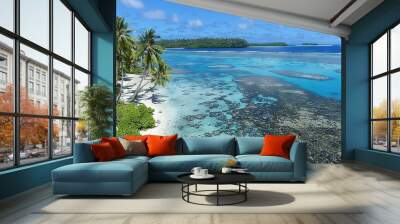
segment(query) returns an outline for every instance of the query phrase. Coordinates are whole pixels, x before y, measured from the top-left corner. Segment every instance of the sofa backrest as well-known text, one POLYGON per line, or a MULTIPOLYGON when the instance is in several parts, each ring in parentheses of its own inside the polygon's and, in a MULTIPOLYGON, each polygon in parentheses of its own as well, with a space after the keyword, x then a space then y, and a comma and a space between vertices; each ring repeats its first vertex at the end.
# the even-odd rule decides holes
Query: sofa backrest
POLYGON ((74 148, 73 159, 73 163, 78 163, 95 162, 96 160, 91 150, 91 145, 100 143, 100 140, 92 140, 94 141, 90 141, 79 143, 75 143, 74 148))
POLYGON ((264 137, 236 137, 236 155, 251 154, 258 154, 260 153, 263 146, 264 141, 264 137))
POLYGON ((215 137, 185 137, 178 141, 177 146, 178 150, 178 154, 187 154, 191 155, 202 154, 220 154, 235 155, 235 141, 234 137, 228 136, 219 136, 215 137))

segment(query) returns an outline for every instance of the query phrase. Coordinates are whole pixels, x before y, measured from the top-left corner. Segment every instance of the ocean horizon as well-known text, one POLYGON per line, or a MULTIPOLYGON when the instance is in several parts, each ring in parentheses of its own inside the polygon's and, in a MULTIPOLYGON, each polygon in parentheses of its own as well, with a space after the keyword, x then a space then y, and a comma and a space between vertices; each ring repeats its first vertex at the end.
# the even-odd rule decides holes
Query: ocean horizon
POLYGON ((250 46, 242 48, 166 48, 166 51, 180 50, 189 51, 205 51, 209 52, 218 51, 233 51, 238 52, 243 51, 247 51, 270 52, 303 52, 326 53, 336 53, 341 54, 341 45, 331 44, 333 45, 299 45, 277 46, 250 46))

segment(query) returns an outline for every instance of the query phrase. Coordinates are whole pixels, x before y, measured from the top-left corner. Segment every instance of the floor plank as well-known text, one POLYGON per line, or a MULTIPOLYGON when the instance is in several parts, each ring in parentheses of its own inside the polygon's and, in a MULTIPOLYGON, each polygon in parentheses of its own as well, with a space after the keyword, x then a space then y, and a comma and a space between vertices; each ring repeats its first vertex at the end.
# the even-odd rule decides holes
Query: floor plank
POLYGON ((40 187, 5 200, 0 201, 0 223, 15 224, 66 224, 70 223, 83 224, 166 224, 220 224, 224 223, 235 224, 293 224, 334 224, 338 223, 343 224, 395 224, 400 223, 400 174, 394 173, 357 163, 346 163, 342 164, 318 165, 313 166, 309 173, 308 182, 317 184, 324 187, 350 203, 359 202, 366 205, 360 214, 38 214, 34 213, 37 208, 57 199, 51 193, 50 185, 40 187))

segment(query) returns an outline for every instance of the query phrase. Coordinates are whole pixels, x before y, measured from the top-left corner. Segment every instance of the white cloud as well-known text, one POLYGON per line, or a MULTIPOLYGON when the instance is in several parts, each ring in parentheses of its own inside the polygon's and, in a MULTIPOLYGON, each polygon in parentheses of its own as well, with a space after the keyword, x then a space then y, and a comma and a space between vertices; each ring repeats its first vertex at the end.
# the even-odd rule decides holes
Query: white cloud
POLYGON ((203 26, 203 22, 199 19, 194 19, 196 20, 190 20, 188 21, 188 25, 191 27, 199 27, 203 26))
POLYGON ((144 5, 142 1, 138 0, 122 0, 122 3, 128 6, 133 8, 140 9, 144 8, 144 5))
POLYGON ((143 12, 143 16, 146 18, 156 20, 162 20, 166 18, 166 15, 164 11, 162 10, 149 10, 151 11, 147 11, 143 12))
POLYGON ((175 12, 172 17, 172 21, 176 23, 180 22, 179 21, 179 17, 175 12))
POLYGON ((238 24, 238 27, 241 29, 247 29, 248 28, 248 24, 243 23, 239 23, 241 24, 238 24))

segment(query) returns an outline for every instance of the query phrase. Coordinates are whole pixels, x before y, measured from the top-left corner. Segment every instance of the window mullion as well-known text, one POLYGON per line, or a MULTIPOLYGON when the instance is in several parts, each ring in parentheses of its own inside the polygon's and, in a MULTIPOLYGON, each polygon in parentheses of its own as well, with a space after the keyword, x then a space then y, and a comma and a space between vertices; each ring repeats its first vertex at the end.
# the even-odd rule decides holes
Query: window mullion
MULTIPOLYGON (((392 117, 391 104, 391 76, 390 72, 387 76, 387 100, 388 119, 392 117)), ((387 33, 387 71, 390 71, 390 29, 387 33)), ((391 138, 391 132, 392 124, 391 126, 392 121, 390 119, 387 123, 388 127, 387 128, 388 136, 387 141, 388 139, 388 146, 387 151, 390 152, 391 152, 392 141, 391 138)))
MULTIPOLYGON (((20 69, 20 45, 19 41, 16 37, 14 40, 14 69, 13 67, 14 75, 14 113, 20 113, 20 107, 19 103, 20 97, 20 81, 19 77, 20 69)), ((14 166, 19 166, 20 162, 20 156, 19 152, 20 146, 19 142, 20 138, 19 139, 20 133, 20 119, 14 115, 14 127, 13 132, 14 146, 14 166)), ((19 31, 20 31, 19 27, 20 23, 19 16, 20 0, 14 0, 14 28, 15 32, 19 35, 19 31)))
MULTIPOLYGON (((49 62, 48 81, 49 85, 48 86, 49 109, 48 112, 50 116, 50 118, 48 121, 48 145, 49 159, 53 159, 53 124, 52 120, 53 112, 53 59, 52 55, 49 55, 49 62)), ((50 52, 53 52, 53 0, 49 0, 49 48, 50 52)))
MULTIPOLYGON (((75 17, 75 13, 76 12, 72 11, 71 19, 72 27, 71 31, 72 29, 71 36, 72 34, 71 43, 72 48, 71 51, 72 61, 74 66, 71 67, 71 78, 72 79, 71 86, 72 96, 71 114, 72 112, 71 117, 75 118, 75 23, 74 19, 75 17)), ((71 141, 71 145, 72 155, 74 154, 75 136, 75 130, 76 122, 77 121, 73 120, 71 126, 72 124, 71 141)))

